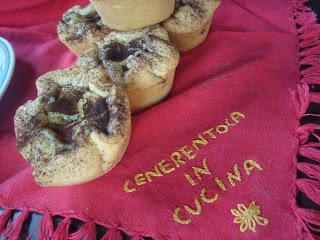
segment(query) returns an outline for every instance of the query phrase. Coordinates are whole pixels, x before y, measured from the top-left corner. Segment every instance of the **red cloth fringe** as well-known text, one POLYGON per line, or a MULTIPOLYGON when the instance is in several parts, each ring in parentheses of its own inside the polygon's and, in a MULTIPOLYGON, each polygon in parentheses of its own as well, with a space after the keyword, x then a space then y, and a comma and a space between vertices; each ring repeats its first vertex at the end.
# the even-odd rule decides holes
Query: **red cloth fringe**
POLYGON ((44 213, 40 223, 39 224, 38 228, 39 228, 38 238, 36 239, 41 240, 49 240, 52 238, 54 230, 53 231, 53 227, 52 216, 48 213, 44 213))
MULTIPOLYGON (((96 228, 96 223, 90 220, 86 221, 82 227, 75 233, 69 234, 69 230, 72 220, 70 217, 66 217, 60 222, 54 231, 53 217, 49 212, 44 212, 38 227, 39 230, 37 238, 39 240, 95 240, 97 235, 96 228)), ((23 226, 26 221, 31 214, 29 211, 21 211, 20 215, 11 222, 10 223, 10 219, 13 213, 13 210, 5 207, 3 212, 0 216, 0 228, 1 236, 7 239, 14 240, 18 240, 23 226)), ((116 229, 109 229, 106 233, 101 240, 123 240, 123 237, 121 231, 116 229)), ((143 240, 144 238, 138 235, 134 235, 130 238, 133 240, 143 240)), ((26 239, 31 239, 35 236, 33 231, 30 236, 26 239)))
POLYGON ((64 240, 68 238, 69 228, 71 223, 71 219, 69 218, 65 218, 58 226, 56 230, 54 232, 52 238, 52 240, 64 240))
MULTIPOLYGON (((301 66, 307 66, 301 72, 301 77, 302 83, 298 85, 297 91, 291 94, 294 98, 294 103, 297 110, 297 116, 299 120, 305 116, 320 116, 319 114, 306 114, 308 108, 311 102, 320 104, 320 93, 311 93, 308 84, 320 84, 320 25, 318 24, 316 15, 309 7, 305 6, 306 0, 294 0, 293 13, 295 22, 298 26, 297 32, 300 50, 299 54, 301 66)), ((310 199, 314 202, 320 205, 320 166, 312 163, 294 162, 297 169, 308 176, 308 178, 296 179, 296 188, 302 192, 310 199)), ((314 161, 320 163, 320 137, 314 131, 320 129, 320 126, 315 124, 306 124, 297 128, 296 132, 299 142, 298 154, 314 161), (312 134, 319 142, 308 142, 312 134)), ((320 212, 315 210, 301 208, 295 203, 293 207, 298 220, 297 226, 302 239, 320 239, 320 236, 313 234, 320 231, 320 212)))
MULTIPOLYGON (((314 92, 316 93, 311 93, 310 96, 310 101, 315 103, 320 104, 320 93, 316 92, 318 93, 314 92)), ((320 66, 320 63, 319 64, 320 66)))
POLYGON ((80 240, 84 239, 89 240, 95 240, 96 238, 96 226, 94 222, 89 221, 83 225, 77 232, 73 233, 68 236, 68 240, 80 240))
POLYGON ((305 163, 302 162, 297 164, 297 169, 302 172, 306 174, 309 177, 318 181, 320 181, 320 165, 305 163))
MULTIPOLYGON (((307 195, 309 199, 310 199, 319 205, 320 205, 320 181, 310 180, 312 179, 297 179, 296 183, 299 190, 307 195)), ((320 225, 320 222, 319 223, 320 225)))
POLYGON ((14 212, 10 209, 5 209, 3 213, 0 216, 0 232, 2 233, 6 227, 7 224, 9 220, 12 215, 12 212, 14 212))
POLYGON ((306 144, 309 140, 310 135, 314 135, 316 138, 320 138, 314 132, 314 130, 320 130, 320 125, 312 124, 306 124, 301 126, 296 130, 296 134, 298 135, 300 142, 300 144, 306 144))
POLYGON ((300 155, 310 159, 316 161, 320 163, 320 150, 310 146, 305 146, 301 145, 299 149, 299 153, 300 155))
POLYGON ((110 229, 110 231, 109 229, 101 240, 123 240, 123 238, 121 232, 121 231, 114 229, 110 229))
POLYGON ((306 209, 298 208, 297 211, 298 215, 303 219, 311 230, 316 231, 320 231, 320 227, 319 225, 320 219, 320 215, 319 211, 312 210, 310 209, 306 209))
POLYGON ((18 217, 16 218, 10 223, 8 225, 4 230, 2 236, 8 239, 13 240, 18 240, 19 238, 20 233, 24 224, 28 217, 29 217, 30 213, 29 211, 22 211, 18 217))

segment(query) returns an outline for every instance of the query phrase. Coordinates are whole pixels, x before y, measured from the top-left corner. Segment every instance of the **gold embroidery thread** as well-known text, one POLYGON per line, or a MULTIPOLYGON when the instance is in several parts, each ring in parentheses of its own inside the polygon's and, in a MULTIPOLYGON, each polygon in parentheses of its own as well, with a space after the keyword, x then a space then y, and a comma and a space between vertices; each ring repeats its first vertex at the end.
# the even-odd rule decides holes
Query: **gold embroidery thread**
POLYGON ((181 210, 181 208, 179 207, 177 207, 174 212, 173 215, 174 220, 179 223, 185 225, 187 225, 191 223, 191 219, 190 218, 182 219, 179 215, 179 214, 181 210))
POLYGON ((256 232, 256 229, 257 225, 264 226, 268 225, 269 221, 265 218, 260 216, 261 212, 260 207, 258 204, 257 206, 254 200, 253 202, 251 202, 248 208, 243 204, 239 204, 237 205, 237 209, 231 209, 231 212, 235 217, 233 222, 236 224, 240 224, 240 231, 243 233, 249 230, 253 231, 251 232, 256 232))
MULTIPOLYGON (((219 135, 223 135, 230 131, 231 129, 239 124, 241 119, 245 119, 246 117, 243 113, 237 112, 233 112, 228 116, 230 117, 225 119, 224 123, 215 125, 215 127, 210 128, 206 130, 201 130, 198 134, 197 138, 192 140, 191 143, 183 145, 182 147, 176 149, 180 150, 170 153, 167 157, 167 159, 163 159, 155 164, 153 168, 135 175, 130 178, 125 180, 123 188, 124 192, 129 193, 135 192, 141 186, 146 185, 153 182, 153 178, 163 177, 169 174, 173 174, 179 168, 187 164, 187 162, 197 158, 198 154, 202 151, 202 148, 215 142, 212 140, 218 138, 219 135), (131 188, 129 187, 129 183, 131 183, 131 188)), ((259 166, 253 166, 249 161, 248 163, 247 170, 250 174, 253 169, 259 166)), ((200 174, 204 174, 200 171, 199 175, 201 178, 200 174)), ((221 185, 223 190, 224 185, 221 185)))
POLYGON ((184 207, 186 211, 193 215, 200 215, 202 211, 202 206, 200 202, 196 197, 194 200, 194 201, 196 208, 197 209, 192 209, 192 208, 186 205, 184 207))

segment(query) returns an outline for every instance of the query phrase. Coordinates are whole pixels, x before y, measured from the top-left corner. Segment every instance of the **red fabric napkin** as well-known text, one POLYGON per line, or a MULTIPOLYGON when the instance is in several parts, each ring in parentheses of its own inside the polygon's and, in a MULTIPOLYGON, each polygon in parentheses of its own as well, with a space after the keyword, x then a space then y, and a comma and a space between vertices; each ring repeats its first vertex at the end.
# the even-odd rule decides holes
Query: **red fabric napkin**
POLYGON ((85 5, 86 1, 42 0, 3 0, 0 11, 0 34, 13 44, 17 57, 16 70, 11 84, 5 96, 0 103, 0 205, 6 210, 0 217, 0 227, 3 236, 15 239, 31 211, 43 213, 44 217, 40 225, 39 239, 94 239, 96 223, 110 228, 104 239, 121 239, 120 230, 138 239, 144 236, 163 239, 315 239, 310 230, 319 230, 320 216, 318 212, 298 207, 294 199, 298 189, 305 193, 313 202, 320 204, 320 187, 319 166, 308 163, 297 163, 297 153, 320 162, 319 143, 309 143, 308 138, 318 126, 309 124, 300 126, 299 121, 304 115, 310 101, 319 102, 319 96, 309 92, 307 84, 319 83, 319 36, 320 28, 315 22, 315 16, 304 4, 305 0, 271 0, 265 1, 243 0, 224 0, 214 17, 212 28, 206 41, 198 48, 182 56, 172 93, 164 102, 133 117, 132 137, 127 151, 121 163, 110 173, 92 182, 78 186, 54 188, 42 188, 35 183, 31 175, 31 169, 16 150, 13 126, 13 116, 18 106, 36 96, 35 79, 47 71, 70 66, 75 62, 75 58, 57 38, 56 25, 64 11, 78 2, 85 5), (80 219, 86 223, 78 232, 67 234, 72 218, 80 219), (23 212, 15 221, 6 224, 14 209, 18 209, 23 212), (54 229, 51 218, 55 215, 61 215, 66 218, 54 229), (296 179, 297 168, 312 178, 296 179), (302 71, 298 70, 303 63, 309 67, 302 71), (305 84, 300 86, 300 77, 305 84))

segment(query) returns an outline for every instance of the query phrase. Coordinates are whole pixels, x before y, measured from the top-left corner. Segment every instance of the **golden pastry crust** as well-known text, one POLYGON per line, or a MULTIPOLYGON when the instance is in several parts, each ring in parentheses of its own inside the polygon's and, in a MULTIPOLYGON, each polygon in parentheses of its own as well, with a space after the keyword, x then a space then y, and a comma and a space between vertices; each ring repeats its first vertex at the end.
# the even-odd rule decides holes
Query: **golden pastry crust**
POLYGON ((196 47, 202 43, 206 38, 208 34, 211 24, 214 11, 218 8, 220 4, 220 0, 176 0, 175 11, 172 17, 162 23, 163 26, 168 32, 171 41, 176 45, 180 52, 186 52, 196 47))
POLYGON ((79 55, 86 50, 97 41, 102 39, 109 34, 110 30, 107 26, 103 25, 100 17, 91 3, 86 8, 82 8, 78 5, 68 10, 63 16, 61 20, 58 25, 58 34, 59 38, 74 54, 79 55))
POLYGON ((122 90, 110 82, 100 69, 89 70, 78 67, 72 67, 67 69, 47 73, 37 80, 38 97, 33 101, 29 101, 18 109, 14 118, 17 143, 17 148, 23 156, 33 167, 33 175, 37 183, 43 186, 58 186, 80 184, 93 180, 111 170, 121 159, 127 147, 130 138, 131 120, 127 96, 122 90))
POLYGON ((120 31, 130 31, 139 29, 147 27, 152 25, 157 24, 169 18, 174 10, 174 0, 106 0, 91 0, 99 14, 102 18, 102 22, 106 25, 113 29, 120 31))
POLYGON ((95 68, 102 65, 112 81, 123 86, 128 96, 130 104, 130 108, 132 112, 138 112, 151 106, 157 103, 167 96, 172 87, 176 68, 179 62, 180 56, 178 51, 170 42, 166 31, 157 25, 151 27, 129 32, 112 32, 103 40, 98 43, 95 48, 90 49, 78 58, 78 64, 91 68, 95 68))

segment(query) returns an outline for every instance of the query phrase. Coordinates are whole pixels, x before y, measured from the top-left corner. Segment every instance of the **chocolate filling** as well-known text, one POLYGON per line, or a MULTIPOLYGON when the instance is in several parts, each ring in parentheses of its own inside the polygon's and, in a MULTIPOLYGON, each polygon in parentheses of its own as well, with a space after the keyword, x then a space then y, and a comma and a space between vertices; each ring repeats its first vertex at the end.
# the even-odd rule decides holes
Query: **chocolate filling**
POLYGON ((108 106, 105 99, 99 99, 98 101, 94 102, 89 102, 85 105, 84 109, 85 117, 90 123, 90 125, 97 129, 107 132, 107 127, 110 120, 110 114, 109 116, 108 106))
POLYGON ((189 4, 191 1, 189 0, 177 0, 176 3, 177 5, 182 6, 189 4))
POLYGON ((130 56, 131 55, 138 51, 143 50, 145 50, 143 46, 143 42, 142 39, 138 39, 134 40, 130 42, 128 48, 130 56))
POLYGON ((105 99, 100 99, 96 102, 89 102, 84 106, 84 110, 85 118, 89 120, 95 119, 97 117, 103 113, 108 109, 108 106, 105 99))
POLYGON ((104 48, 105 49, 103 59, 115 62, 121 62, 126 59, 129 55, 128 48, 126 48, 123 44, 116 42, 109 45, 105 45, 104 48))
POLYGON ((103 26, 101 22, 101 17, 96 13, 95 15, 89 16, 85 16, 85 21, 87 24, 89 29, 96 30, 101 30, 103 26))
MULTIPOLYGON (((46 106, 46 111, 49 112, 66 115, 69 116, 78 114, 77 104, 81 98, 84 92, 75 90, 68 86, 64 86, 60 91, 54 102, 50 103, 46 106)), ((49 122, 47 127, 57 133, 58 137, 63 141, 68 144, 72 144, 72 130, 73 124, 67 122, 59 123, 55 123, 49 122)))
POLYGON ((138 39, 132 41, 126 46, 118 42, 114 42, 114 43, 103 46, 104 53, 103 60, 107 60, 115 62, 121 62, 123 61, 131 55, 135 54, 138 51, 144 50, 142 44, 142 40, 138 39))
POLYGON ((68 144, 72 144, 73 142, 72 134, 73 124, 62 125, 49 123, 47 127, 54 131, 57 134, 61 141, 68 144))
POLYGON ((80 100, 83 94, 83 92, 74 90, 69 87, 65 87, 61 89, 61 90, 58 97, 57 96, 56 101, 47 105, 46 110, 48 112, 56 112, 67 115, 73 115, 78 113, 77 106, 78 101, 80 100))
POLYGON ((98 23, 101 19, 101 18, 98 14, 94 14, 96 15, 86 16, 84 17, 86 22, 94 23, 98 23))
POLYGON ((107 130, 108 123, 110 119, 109 114, 108 106, 105 99, 99 99, 91 98, 87 99, 87 103, 83 107, 83 115, 79 112, 78 105, 80 100, 83 99, 83 92, 72 89, 68 87, 63 87, 56 99, 56 101, 47 105, 46 110, 49 114, 53 114, 58 115, 58 120, 49 122, 46 127, 54 131, 61 140, 62 141, 68 144, 72 144, 73 142, 72 133, 75 126, 84 120, 87 120, 90 126, 92 126, 103 131, 107 130), (64 119, 63 116, 67 117, 69 119, 64 119), (62 120, 59 118, 63 118, 62 120))

